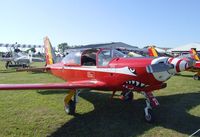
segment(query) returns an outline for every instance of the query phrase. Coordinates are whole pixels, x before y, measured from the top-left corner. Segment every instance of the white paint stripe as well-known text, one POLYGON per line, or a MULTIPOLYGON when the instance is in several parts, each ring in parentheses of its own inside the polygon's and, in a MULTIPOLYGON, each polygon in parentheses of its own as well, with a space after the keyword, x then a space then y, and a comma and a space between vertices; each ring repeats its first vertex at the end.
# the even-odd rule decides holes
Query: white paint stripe
POLYGON ((179 64, 177 64, 180 59, 176 58, 173 58, 171 62, 171 64, 175 65, 174 66, 174 69, 173 69, 175 73, 177 73, 176 66, 179 64))
POLYGON ((161 62, 167 63, 167 59, 168 61, 169 57, 159 57, 154 59, 153 59, 151 63, 152 64, 156 64, 160 62, 161 62))
POLYGON ((179 65, 179 67, 180 71, 186 70, 185 69, 185 67, 187 63, 186 61, 182 60, 179 65))
POLYGON ((176 68, 177 62, 181 59, 176 58, 174 58, 171 63, 172 65, 173 63, 176 68))
MULTIPOLYGON (((84 66, 80 67, 71 67, 65 66, 64 69, 68 69, 79 70, 89 71, 102 72, 113 73, 124 74, 129 75, 136 76, 135 74, 130 71, 128 67, 118 68, 98 68, 95 66, 91 66, 93 67, 89 66, 85 67, 86 66, 82 67, 84 66)), ((53 69, 61 69, 64 67, 53 67, 55 66, 51 67, 53 69)))
POLYGON ((46 66, 49 67, 53 69, 62 69, 64 67, 58 67, 46 66))

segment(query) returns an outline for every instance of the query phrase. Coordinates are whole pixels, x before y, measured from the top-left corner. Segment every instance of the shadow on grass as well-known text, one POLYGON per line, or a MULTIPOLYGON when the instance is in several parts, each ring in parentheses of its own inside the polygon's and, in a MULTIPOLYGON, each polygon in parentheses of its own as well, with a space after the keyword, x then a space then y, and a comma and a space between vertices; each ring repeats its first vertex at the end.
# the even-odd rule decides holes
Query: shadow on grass
MULTIPOLYGON (((143 117, 143 109, 145 104, 143 99, 139 99, 132 102, 123 102, 118 99, 109 100, 110 94, 105 94, 90 92, 81 92, 80 96, 94 104, 94 110, 85 114, 78 114, 70 121, 66 123, 59 128, 53 133, 48 137, 64 137, 68 136, 73 137, 86 137, 90 136, 97 137, 107 136, 112 137, 125 137, 141 135, 146 131, 158 126, 174 130, 178 132, 190 135, 199 128, 200 124, 200 117, 189 114, 188 111, 192 108, 200 104, 200 93, 181 94, 165 96, 157 97, 160 102, 161 106, 157 109, 155 111, 157 121, 153 124, 149 124, 144 122, 143 117)), ((51 94, 53 92, 48 92, 51 94)))

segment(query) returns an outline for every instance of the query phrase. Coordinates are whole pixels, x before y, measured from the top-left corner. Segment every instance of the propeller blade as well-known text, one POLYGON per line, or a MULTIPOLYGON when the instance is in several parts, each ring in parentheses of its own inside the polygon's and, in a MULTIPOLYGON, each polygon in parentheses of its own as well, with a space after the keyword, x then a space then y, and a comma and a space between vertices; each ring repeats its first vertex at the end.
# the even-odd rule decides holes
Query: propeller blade
POLYGON ((167 71, 174 68, 174 65, 173 64, 159 63, 157 64, 153 64, 146 67, 147 72, 150 73, 154 73, 167 71))

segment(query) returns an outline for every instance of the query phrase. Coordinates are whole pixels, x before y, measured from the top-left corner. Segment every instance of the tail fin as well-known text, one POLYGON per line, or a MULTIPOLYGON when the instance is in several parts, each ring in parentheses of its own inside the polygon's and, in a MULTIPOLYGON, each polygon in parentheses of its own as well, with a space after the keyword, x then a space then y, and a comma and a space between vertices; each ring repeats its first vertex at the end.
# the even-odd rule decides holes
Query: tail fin
POLYGON ((149 46, 148 48, 149 56, 154 57, 158 57, 158 53, 154 46, 149 46))
POLYGON ((49 65, 56 63, 56 55, 53 48, 52 47, 52 46, 48 37, 45 37, 44 40, 45 53, 46 59, 46 64, 49 65))
POLYGON ((190 53, 191 57, 197 61, 199 61, 200 59, 196 51, 196 48, 191 48, 190 53))

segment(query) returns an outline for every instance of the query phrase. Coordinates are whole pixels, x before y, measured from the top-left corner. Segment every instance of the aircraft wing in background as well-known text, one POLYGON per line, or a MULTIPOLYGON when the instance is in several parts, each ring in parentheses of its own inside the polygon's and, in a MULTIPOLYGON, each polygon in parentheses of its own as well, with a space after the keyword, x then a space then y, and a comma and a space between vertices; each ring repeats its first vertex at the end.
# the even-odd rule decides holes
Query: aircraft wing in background
POLYGON ((15 70, 18 72, 24 72, 22 71, 31 72, 46 72, 50 69, 46 67, 36 68, 37 67, 33 68, 35 67, 31 67, 29 68, 19 68, 15 70))
POLYGON ((42 58, 36 57, 32 57, 32 61, 35 62, 44 62, 44 59, 42 58))
POLYGON ((0 58, 1 61, 13 61, 13 58, 11 57, 7 57, 9 58, 0 58))

